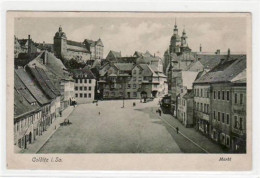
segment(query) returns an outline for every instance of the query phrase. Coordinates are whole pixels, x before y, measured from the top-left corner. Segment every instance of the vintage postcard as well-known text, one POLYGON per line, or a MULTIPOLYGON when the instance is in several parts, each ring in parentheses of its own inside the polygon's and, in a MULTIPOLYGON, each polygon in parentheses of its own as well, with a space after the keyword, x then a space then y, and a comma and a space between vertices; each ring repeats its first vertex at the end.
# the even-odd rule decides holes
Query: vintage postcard
POLYGON ((251 98, 252 94, 251 57, 251 13, 227 13, 121 12, 30 12, 8 11, 7 16, 7 114, 7 169, 115 170, 196 171, 248 171, 252 169, 252 135, 251 98))

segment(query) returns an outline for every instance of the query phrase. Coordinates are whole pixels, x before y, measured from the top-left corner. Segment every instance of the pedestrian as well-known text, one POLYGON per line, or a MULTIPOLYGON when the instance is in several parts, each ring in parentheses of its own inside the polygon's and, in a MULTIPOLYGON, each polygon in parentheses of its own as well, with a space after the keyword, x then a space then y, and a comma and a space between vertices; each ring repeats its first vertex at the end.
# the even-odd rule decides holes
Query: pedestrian
POLYGON ((179 128, 177 126, 176 129, 177 135, 179 132, 179 128))
POLYGON ((159 109, 158 108, 159 116, 161 116, 161 110, 159 109))
POLYGON ((136 104, 134 103, 136 102, 133 102, 133 106, 134 108, 136 104))
POLYGON ((101 114, 99 111, 99 116, 101 114))
POLYGON ((96 102, 96 106, 98 106, 98 102, 96 102))

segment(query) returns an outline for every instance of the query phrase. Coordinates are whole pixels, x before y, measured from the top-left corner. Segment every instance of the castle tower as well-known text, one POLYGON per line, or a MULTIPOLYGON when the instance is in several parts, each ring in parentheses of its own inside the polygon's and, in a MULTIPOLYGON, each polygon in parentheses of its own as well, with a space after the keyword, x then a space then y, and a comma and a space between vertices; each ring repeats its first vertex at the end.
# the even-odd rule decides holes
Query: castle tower
POLYGON ((67 52, 67 39, 66 34, 62 31, 62 27, 60 26, 58 30, 59 31, 55 33, 54 40, 54 54, 57 56, 55 57, 62 59, 60 60, 64 60, 67 52))

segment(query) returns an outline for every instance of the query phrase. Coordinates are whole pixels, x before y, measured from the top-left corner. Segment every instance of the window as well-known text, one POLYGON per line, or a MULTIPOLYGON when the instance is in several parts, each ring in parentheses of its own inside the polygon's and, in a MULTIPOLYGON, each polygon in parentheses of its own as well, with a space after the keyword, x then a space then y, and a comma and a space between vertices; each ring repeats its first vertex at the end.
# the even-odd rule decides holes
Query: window
POLYGON ((137 97, 137 92, 133 92, 133 97, 137 97))
POLYGON ((227 96, 227 101, 229 101, 229 92, 228 90, 226 96, 227 94, 226 98, 227 96))
POLYGON ((203 104, 201 102, 201 110, 203 113, 203 104))
POLYGON ((229 125, 230 123, 229 114, 226 114, 226 124, 229 125))
POLYGON ((84 94, 84 98, 87 98, 87 94, 85 92, 84 94))
POLYGON ((222 100, 225 100, 225 91, 222 91, 222 100))
POLYGON ((78 89, 78 87, 75 87, 76 92, 78 89))
POLYGON ((87 79, 84 79, 84 83, 87 83, 87 79))
POLYGON ((222 123, 225 123, 225 115, 226 114, 222 113, 222 123))
POLYGON ((196 102, 194 102, 195 109, 197 109, 196 106, 197 108, 196 102))
POLYGON ((87 87, 84 87, 85 92, 87 89, 87 87))
POLYGON ((82 79, 80 79, 80 83, 82 83, 82 79))
POLYGON ((201 89, 201 97, 203 97, 203 89, 201 89))
POLYGON ((206 89, 207 94, 207 98, 209 98, 209 93, 210 95, 209 90, 210 89, 206 89))
POLYGON ((91 98, 91 93, 90 94, 89 92, 88 97, 91 98))
POLYGON ((235 93, 235 104, 237 104, 237 93, 235 93))
POLYGON ((204 104, 204 110, 205 114, 207 111, 206 108, 207 110, 206 105, 207 104, 204 104))
POLYGON ((218 91, 218 99, 222 98, 220 97, 221 93, 222 92, 218 91))
POLYGON ((199 103, 197 103, 197 109, 199 112, 199 103))
POLYGON ((133 88, 136 89, 136 84, 133 84, 133 88))
POLYGON ((139 70, 139 74, 143 73, 141 72, 143 71, 139 70))
POLYGON ((239 122, 239 129, 242 130, 243 126, 242 128, 242 124, 243 120, 241 116, 239 122))
POLYGON ((136 77, 133 77, 133 81, 136 81, 136 77))
POLYGON ((92 80, 90 78, 89 81, 90 85, 92 82, 92 80))
POLYGON ((234 116, 234 128, 238 129, 238 121, 237 116, 234 116))
POLYGON ((183 100, 183 106, 185 106, 185 100, 183 100))
POLYGON ((83 96, 82 92, 81 94, 80 92, 80 98, 84 97, 83 96))
POLYGON ((91 87, 89 87, 89 91, 91 91, 91 87))
POLYGON ((207 104, 207 113, 209 113, 209 104, 207 104))
POLYGON ((76 83, 78 83, 78 79, 76 79, 76 83))
POLYGON ((76 92, 75 97, 78 97, 78 94, 76 92))
POLYGON ((216 91, 214 91, 214 99, 216 99, 216 91))
POLYGON ((80 91, 81 90, 84 88, 80 87, 80 91))
POLYGON ((128 84, 128 88, 131 88, 131 84, 128 84))
POLYGON ((213 119, 216 119, 216 111, 214 111, 213 119))
POLYGON ((136 74, 136 70, 133 70, 133 74, 136 74))
POLYGON ((220 112, 218 112, 218 121, 220 121, 220 112))
POLYGON ((240 104, 243 104, 243 94, 240 94, 240 104))

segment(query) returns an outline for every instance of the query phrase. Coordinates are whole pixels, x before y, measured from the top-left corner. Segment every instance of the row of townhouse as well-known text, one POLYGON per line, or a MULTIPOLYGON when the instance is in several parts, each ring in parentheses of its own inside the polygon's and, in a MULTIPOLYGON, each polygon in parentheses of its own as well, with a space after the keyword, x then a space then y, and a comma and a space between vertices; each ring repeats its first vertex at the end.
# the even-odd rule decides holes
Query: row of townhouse
POLYGON ((194 96, 194 122, 195 126, 198 130, 218 143, 226 147, 233 152, 246 152, 246 88, 246 56, 240 56, 240 57, 228 59, 223 61, 213 69, 194 82, 193 86, 194 96))
POLYGON ((74 95, 74 80, 70 77, 63 64, 59 62, 60 60, 54 57, 51 53, 44 51, 24 67, 18 67, 14 73, 14 122, 14 144, 22 149, 26 149, 28 144, 33 143, 36 139, 36 137, 41 135, 52 124, 56 117, 60 116, 60 113, 69 106, 74 95))
POLYGON ((143 98, 163 96, 163 95, 167 94, 168 88, 167 90, 166 76, 154 66, 147 64, 122 63, 121 63, 107 63, 100 71, 99 89, 104 99, 135 98, 143 98))
POLYGON ((246 77, 245 73, 246 63, 246 55, 231 54, 229 49, 226 55, 218 54, 208 54, 198 53, 194 61, 188 65, 186 65, 185 61, 173 59, 169 64, 166 71, 168 78, 168 95, 164 98, 166 99, 170 98, 169 105, 170 103, 169 112, 187 127, 194 127, 217 142, 228 148, 232 152, 245 152, 246 128, 245 129, 246 117, 246 77), (236 81, 236 77, 243 78, 243 80, 237 79, 236 81))

